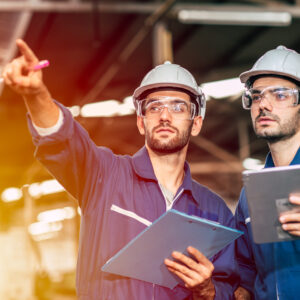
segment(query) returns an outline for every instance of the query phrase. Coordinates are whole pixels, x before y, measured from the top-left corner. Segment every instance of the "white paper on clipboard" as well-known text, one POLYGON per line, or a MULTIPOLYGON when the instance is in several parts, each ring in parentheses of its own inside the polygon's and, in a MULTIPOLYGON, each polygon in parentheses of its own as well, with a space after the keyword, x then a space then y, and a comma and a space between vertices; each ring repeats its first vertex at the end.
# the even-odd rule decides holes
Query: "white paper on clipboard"
POLYGON ((181 280, 170 272, 164 264, 164 258, 171 258, 172 251, 179 251, 185 253, 188 246, 193 246, 203 253, 208 258, 214 255, 227 245, 240 236, 242 232, 202 218, 187 215, 176 210, 171 209, 154 222, 134 239, 130 242, 106 263, 102 268, 103 271, 137 279, 156 284, 170 288, 174 288, 181 280))

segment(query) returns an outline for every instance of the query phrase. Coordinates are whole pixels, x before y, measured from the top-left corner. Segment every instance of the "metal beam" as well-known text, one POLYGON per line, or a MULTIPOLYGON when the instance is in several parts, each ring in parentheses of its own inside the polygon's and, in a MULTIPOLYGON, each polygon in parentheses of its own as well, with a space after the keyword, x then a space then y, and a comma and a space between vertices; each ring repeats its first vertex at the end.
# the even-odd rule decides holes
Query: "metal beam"
POLYGON ((250 156, 250 146, 248 128, 248 120, 242 119, 244 118, 239 118, 237 126, 239 138, 239 152, 240 160, 242 161, 246 158, 250 156))
MULTIPOLYGON (((140 28, 140 18, 136 17, 132 17, 129 15, 124 15, 118 25, 114 29, 109 36, 105 38, 103 36, 101 39, 101 43, 97 44, 97 51, 94 55, 90 57, 88 62, 86 65, 77 76, 76 83, 81 85, 86 90, 91 90, 96 82, 104 75, 109 68, 118 58, 120 54, 125 47, 128 43, 128 39, 136 32, 136 28, 140 28), (95 66, 95 61, 100 62, 95 66)), ((73 103, 79 104, 85 102, 82 102, 82 96, 78 95, 74 95, 73 99, 73 103)), ((118 83, 118 92, 122 93, 122 87, 118 83)), ((127 80, 126 82, 127 86, 128 84, 127 80)))
POLYGON ((169 31, 165 22, 161 21, 154 26, 153 31, 153 66, 155 66, 163 63, 166 61, 174 62, 173 61, 172 37, 172 35, 170 31, 169 31))
POLYGON ((6 49, 5 56, 2 56, 4 66, 7 63, 13 58, 17 51, 16 46, 15 40, 18 38, 22 38, 25 34, 30 23, 32 17, 32 13, 30 12, 22 12, 18 17, 13 27, 10 27, 10 42, 7 46, 6 44, 6 49))
POLYGON ((254 27, 250 32, 245 34, 238 39, 236 43, 234 43, 232 47, 215 59, 212 63, 205 66, 201 68, 201 74, 207 74, 209 71, 218 69, 224 67, 222 66, 230 65, 230 62, 236 57, 245 49, 254 41, 259 37, 269 30, 270 27, 266 27, 258 26, 259 27, 254 27))
POLYGON ((200 135, 196 137, 192 137, 191 140, 194 144, 201 148, 205 150, 209 153, 225 162, 229 162, 231 161, 236 162, 240 162, 239 158, 226 151, 207 139, 200 135))
POLYGON ((204 165, 200 164, 201 167, 197 168, 198 172, 203 172, 210 173, 214 172, 227 173, 232 173, 241 172, 243 168, 242 163, 239 158, 226 151, 207 139, 201 136, 196 137, 190 138, 192 142, 199 147, 205 150, 212 155, 219 159, 223 161, 220 165, 215 165, 211 163, 204 165))
POLYGON ((147 17, 145 21, 143 26, 139 29, 135 35, 128 43, 122 51, 117 59, 100 78, 95 85, 83 99, 80 103, 81 104, 89 102, 97 97, 110 82, 118 72, 121 66, 129 59, 136 49, 146 37, 153 27, 166 13, 167 14, 177 0, 167 0, 159 5, 157 9, 154 13, 147 17))
MULTIPOLYGON (((25 34, 30 23, 32 16, 32 12, 27 11, 23 12, 14 14, 17 15, 9 21, 4 28, 2 35, 2 45, 0 49, 0 72, 2 72, 3 67, 12 60, 15 55, 17 51, 15 40, 18 38, 22 38, 25 34)), ((4 86, 3 80, 0 84, 0 95, 4 86)), ((4 20, 5 22, 5 17, 4 20)))
MULTIPOLYGON (((52 11, 53 12, 90 12, 93 8, 93 3, 73 0, 55 2, 34 0, 28 1, 17 1, 13 0, 9 1, 0 1, 0 12, 7 11, 21 11, 44 12, 52 11)), ((300 7, 297 1, 297 5, 276 5, 273 3, 259 6, 249 5, 234 5, 218 4, 214 5, 196 4, 176 4, 171 11, 171 13, 177 16, 178 11, 184 9, 221 11, 238 11, 245 12, 249 11, 264 12, 288 12, 295 18, 300 18, 300 7)), ((98 9, 100 12, 113 13, 128 13, 151 14, 159 7, 160 3, 139 3, 135 2, 129 3, 120 2, 108 3, 102 2, 98 4, 98 9)))

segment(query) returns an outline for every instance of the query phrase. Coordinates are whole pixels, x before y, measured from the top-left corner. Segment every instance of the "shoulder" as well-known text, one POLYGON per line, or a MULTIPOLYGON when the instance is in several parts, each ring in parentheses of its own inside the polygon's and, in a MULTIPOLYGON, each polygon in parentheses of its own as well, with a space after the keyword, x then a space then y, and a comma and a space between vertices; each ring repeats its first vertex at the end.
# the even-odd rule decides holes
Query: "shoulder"
POLYGON ((196 199, 197 200, 201 199, 203 202, 203 200, 207 200, 211 201, 215 203, 219 203, 221 205, 225 204, 224 200, 221 197, 221 196, 214 192, 212 190, 193 179, 192 181, 193 193, 193 194, 196 199))
POLYGON ((244 222, 245 220, 245 219, 249 217, 249 213, 248 208, 247 199, 245 191, 245 190, 244 186, 241 191, 239 199, 235 212, 235 219, 238 221, 242 220, 240 221, 244 222))
POLYGON ((125 166, 126 165, 132 165, 132 156, 129 155, 115 154, 111 149, 104 146, 97 146, 97 151, 99 156, 100 156, 108 162, 110 161, 111 162, 113 161, 117 163, 125 166))
POLYGON ((201 184, 194 180, 193 181, 193 196, 196 202, 198 207, 201 211, 201 216, 211 220, 216 221, 224 225, 231 227, 233 226, 233 216, 232 212, 229 208, 226 203, 221 197, 221 196, 211 190, 207 187, 201 184))
POLYGON ((244 186, 241 190, 239 199, 238 204, 238 208, 242 210, 248 210, 247 199, 246 194, 244 186))

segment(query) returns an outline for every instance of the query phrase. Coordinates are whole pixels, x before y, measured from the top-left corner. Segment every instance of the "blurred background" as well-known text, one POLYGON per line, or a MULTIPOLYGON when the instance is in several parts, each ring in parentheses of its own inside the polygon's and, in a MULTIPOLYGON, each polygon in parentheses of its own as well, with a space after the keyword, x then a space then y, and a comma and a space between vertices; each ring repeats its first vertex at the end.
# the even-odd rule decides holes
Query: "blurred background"
MULTIPOLYGON (((44 79, 54 98, 70 108, 75 118, 85 127, 96 144, 106 146, 120 154, 134 154, 145 142, 136 129, 136 120, 130 97, 146 73, 154 66, 168 60, 181 65, 191 71, 207 95, 207 111, 202 133, 191 141, 188 158, 194 178, 222 196, 230 208, 234 211, 242 184, 241 172, 245 169, 261 168, 268 149, 265 143, 254 136, 248 110, 244 111, 241 106, 242 87, 237 78, 240 73, 249 69, 264 52, 281 44, 300 52, 300 0, 262 0, 236 1, 214 0, 200 1, 92 0, 0 0, 0 69, 17 55, 15 39, 21 37, 26 41, 40 59, 48 59, 51 65, 43 71, 44 79)), ((0 299, 8 300, 75 299, 75 274, 80 218, 80 212, 76 203, 34 158, 34 149, 27 129, 26 114, 22 99, 2 85, 0 103, 0 197, 0 299)))

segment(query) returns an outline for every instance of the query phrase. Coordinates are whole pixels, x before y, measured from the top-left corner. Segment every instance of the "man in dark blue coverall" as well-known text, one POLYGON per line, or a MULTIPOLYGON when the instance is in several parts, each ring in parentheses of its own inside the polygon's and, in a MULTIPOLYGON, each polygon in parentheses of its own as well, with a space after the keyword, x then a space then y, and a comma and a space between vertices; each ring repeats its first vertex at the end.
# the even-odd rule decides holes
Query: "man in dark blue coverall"
POLYGON ((188 71, 178 65, 167 63, 156 67, 147 74, 141 84, 135 91, 133 96, 137 114, 137 124, 139 132, 145 136, 145 146, 133 156, 114 155, 110 149, 96 146, 85 131, 72 117, 68 109, 53 100, 42 80, 41 71, 30 70, 39 61, 31 50, 21 39, 16 42, 22 55, 6 66, 3 72, 5 83, 18 93, 22 95, 29 113, 29 126, 37 149, 36 156, 73 196, 78 200, 82 213, 80 244, 77 271, 77 292, 79 300, 124 300, 147 300, 154 299, 165 300, 202 299, 232 299, 237 279, 237 275, 233 244, 229 245, 210 260, 192 246, 187 249, 193 259, 181 253, 175 251, 171 254, 175 260, 165 259, 166 268, 182 279, 182 283, 171 289, 130 278, 105 273, 101 269, 104 263, 168 209, 173 208, 183 212, 216 221, 226 226, 232 226, 233 216, 221 198, 205 187, 192 180, 189 167, 185 160, 190 136, 197 136, 201 129, 205 111, 205 99, 194 78, 188 71))
MULTIPOLYGON (((300 164, 300 99, 299 95, 300 83, 300 54, 283 46, 278 47, 267 52, 256 62, 251 70, 245 72, 240 75, 241 82, 246 83, 246 90, 243 97, 243 106, 251 111, 251 116, 254 129, 257 136, 266 140, 270 150, 265 163, 265 168, 300 164)), ((275 299, 294 300, 299 299, 300 295, 300 240, 272 243, 257 244, 253 242, 250 219, 245 190, 242 190, 235 216, 238 229, 246 233, 237 240, 237 257, 240 269, 241 285, 236 294, 238 299, 250 299, 250 292, 258 300, 271 300, 275 299)), ((300 210, 295 210, 280 216, 279 220, 282 224, 282 228, 296 237, 300 237, 300 210)), ((289 201, 294 204, 300 206, 300 194, 290 194, 289 201)))

